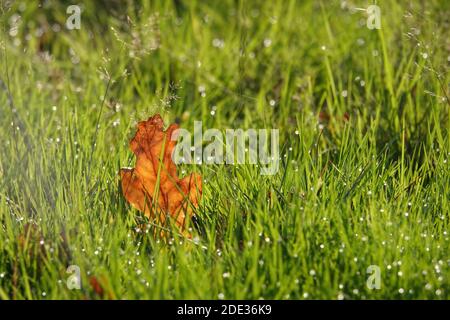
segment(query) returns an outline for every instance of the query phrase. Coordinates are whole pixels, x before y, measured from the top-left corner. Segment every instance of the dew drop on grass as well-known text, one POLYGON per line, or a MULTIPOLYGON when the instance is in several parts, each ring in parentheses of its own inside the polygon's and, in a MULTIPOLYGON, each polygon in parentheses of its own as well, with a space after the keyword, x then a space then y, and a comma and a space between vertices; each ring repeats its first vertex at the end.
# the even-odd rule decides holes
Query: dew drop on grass
POLYGON ((218 38, 214 38, 216 39, 213 39, 212 43, 213 47, 218 48, 220 49, 224 47, 224 40, 218 38))

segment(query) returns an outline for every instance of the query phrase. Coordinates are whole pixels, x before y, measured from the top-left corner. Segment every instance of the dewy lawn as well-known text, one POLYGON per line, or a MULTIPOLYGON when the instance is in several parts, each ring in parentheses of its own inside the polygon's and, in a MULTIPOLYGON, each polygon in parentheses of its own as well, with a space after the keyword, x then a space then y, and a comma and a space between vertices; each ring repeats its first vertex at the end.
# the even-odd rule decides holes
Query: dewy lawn
POLYGON ((104 0, 80 2, 79 29, 69 2, 0 1, 0 299, 448 299, 450 295, 449 216, 450 212, 449 65, 449 4, 444 1, 378 1, 380 24, 377 29, 376 11, 366 11, 366 1, 129 1, 104 0), (123 196, 119 168, 137 165, 128 144, 136 131, 136 123, 160 113, 166 126, 174 122, 194 135, 194 123, 201 120, 203 130, 217 129, 224 139, 227 129, 279 130, 278 171, 263 176, 260 163, 178 163, 177 176, 202 175, 203 193, 187 228, 190 238, 178 233, 175 225, 161 225, 130 205, 123 196))

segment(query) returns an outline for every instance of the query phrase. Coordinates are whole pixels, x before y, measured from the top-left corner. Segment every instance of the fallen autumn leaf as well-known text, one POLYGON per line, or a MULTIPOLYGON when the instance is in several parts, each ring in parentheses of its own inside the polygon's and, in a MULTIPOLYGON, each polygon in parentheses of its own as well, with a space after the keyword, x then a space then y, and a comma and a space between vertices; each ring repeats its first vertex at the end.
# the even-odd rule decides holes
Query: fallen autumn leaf
POLYGON ((176 166, 172 160, 172 153, 177 142, 171 138, 178 128, 178 124, 171 124, 165 132, 162 117, 158 114, 145 121, 139 122, 137 131, 130 143, 130 148, 136 156, 135 168, 122 168, 120 172, 123 195, 132 206, 141 211, 151 220, 155 220, 160 224, 165 224, 167 216, 172 217, 183 235, 190 236, 186 229, 187 217, 192 217, 193 209, 197 207, 202 191, 202 183, 201 176, 197 174, 192 174, 181 179, 177 177, 176 166))

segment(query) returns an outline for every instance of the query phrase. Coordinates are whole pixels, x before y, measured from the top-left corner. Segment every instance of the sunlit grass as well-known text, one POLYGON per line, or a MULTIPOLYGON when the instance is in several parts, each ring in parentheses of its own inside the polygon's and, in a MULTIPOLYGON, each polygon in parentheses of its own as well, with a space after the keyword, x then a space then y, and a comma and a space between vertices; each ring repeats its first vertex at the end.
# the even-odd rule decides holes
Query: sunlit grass
MULTIPOLYGON (((450 137, 448 60, 449 50, 448 6, 440 1, 388 1, 381 3, 382 29, 370 30, 365 27, 365 14, 335 1, 198 2, 189 0, 178 5, 168 1, 124 5, 110 0, 107 6, 87 0, 82 13, 81 30, 65 30, 66 3, 60 1, 41 8, 30 2, 17 3, 1 14, 0 65, 0 299, 159 299, 164 298, 209 299, 304 299, 449 298, 450 137), (280 130, 280 171, 274 176, 262 176, 254 165, 185 165, 178 171, 184 175, 197 170, 204 176, 203 196, 190 241, 173 234, 173 239, 158 239, 141 227, 144 218, 126 203, 119 188, 118 168, 133 165, 134 158, 128 146, 137 122, 159 112, 168 123, 175 122, 192 131, 194 121, 201 121, 206 128, 275 128, 280 130), (82 290, 69 290, 66 285, 68 265, 81 267, 82 290), (381 268, 381 289, 368 290, 366 269, 373 264, 381 268), (90 283, 94 277, 102 285, 102 294, 90 283)), ((354 5, 366 7, 366 0, 354 5)))

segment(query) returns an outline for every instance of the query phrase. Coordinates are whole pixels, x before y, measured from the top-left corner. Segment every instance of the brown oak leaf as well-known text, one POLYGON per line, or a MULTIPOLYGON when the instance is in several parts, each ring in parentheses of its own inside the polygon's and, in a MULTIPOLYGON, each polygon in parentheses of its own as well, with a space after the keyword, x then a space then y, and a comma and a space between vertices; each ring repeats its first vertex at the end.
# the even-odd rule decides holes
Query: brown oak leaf
POLYGON ((125 198, 132 206, 141 211, 149 218, 164 224, 168 214, 172 217, 183 235, 189 236, 186 227, 187 217, 192 217, 193 208, 197 208, 202 192, 202 180, 200 175, 192 174, 181 179, 177 175, 177 168, 172 159, 172 154, 176 144, 176 136, 177 124, 171 124, 165 132, 162 117, 158 114, 145 121, 139 122, 137 131, 130 143, 130 148, 136 156, 135 168, 122 168, 120 171, 122 190, 125 198))

